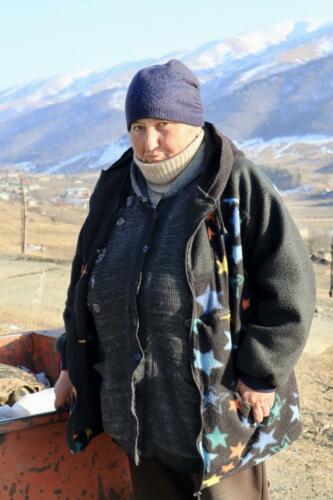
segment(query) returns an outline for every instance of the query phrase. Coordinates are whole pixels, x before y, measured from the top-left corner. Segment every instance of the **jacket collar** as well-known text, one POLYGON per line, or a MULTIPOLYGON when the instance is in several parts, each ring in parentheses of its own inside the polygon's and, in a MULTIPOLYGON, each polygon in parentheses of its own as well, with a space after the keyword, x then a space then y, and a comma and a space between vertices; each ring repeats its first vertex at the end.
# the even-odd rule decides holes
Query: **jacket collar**
POLYGON ((202 192, 205 197, 212 198, 216 204, 223 192, 230 176, 236 156, 244 156, 244 154, 225 136, 211 123, 205 121, 205 154, 204 163, 205 167, 198 181, 198 189, 202 192))

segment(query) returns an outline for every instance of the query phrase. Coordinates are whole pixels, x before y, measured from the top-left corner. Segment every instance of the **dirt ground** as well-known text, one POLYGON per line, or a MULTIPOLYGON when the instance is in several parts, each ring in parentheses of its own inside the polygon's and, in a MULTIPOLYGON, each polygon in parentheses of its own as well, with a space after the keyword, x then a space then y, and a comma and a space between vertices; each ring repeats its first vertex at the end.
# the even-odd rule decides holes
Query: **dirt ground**
POLYGON ((45 262, 38 260, 27 260, 18 258, 14 256, 6 256, 0 255, 0 333, 9 333, 17 331, 28 331, 42 329, 50 329, 62 326, 62 315, 69 278, 70 263, 63 263, 45 262))
POLYGON ((333 299, 328 296, 330 273, 329 266, 315 265, 317 288, 317 310, 306 347, 297 365, 296 370, 300 392, 303 426, 303 434, 289 449, 278 454, 267 462, 269 477, 271 485, 271 500, 293 499, 312 500, 328 500, 333 499, 333 299))
MULTIPOLYGON (((316 499, 324 500, 333 499, 333 376, 332 360, 333 356, 333 346, 318 354, 312 355, 307 353, 303 354, 297 368, 298 381, 300 390, 302 406, 303 434, 289 449, 278 454, 267 462, 268 474, 271 486, 271 500, 294 499, 312 500, 316 499)), ((311 334, 316 334, 314 329, 311 334)))
MULTIPOLYGON (((328 297, 329 281, 329 266, 315 264, 317 284, 317 311, 306 348, 297 366, 297 372, 301 395, 303 422, 303 433, 299 440, 286 451, 280 453, 267 462, 270 482, 271 500, 292 500, 302 498, 302 500, 333 500, 333 314, 333 299, 328 297)), ((58 263, 23 259, 12 256, 0 255, 0 278, 2 285, 0 289, 0 334, 17 331, 25 331, 58 327, 62 325, 62 313, 69 277, 70 263, 58 263)))

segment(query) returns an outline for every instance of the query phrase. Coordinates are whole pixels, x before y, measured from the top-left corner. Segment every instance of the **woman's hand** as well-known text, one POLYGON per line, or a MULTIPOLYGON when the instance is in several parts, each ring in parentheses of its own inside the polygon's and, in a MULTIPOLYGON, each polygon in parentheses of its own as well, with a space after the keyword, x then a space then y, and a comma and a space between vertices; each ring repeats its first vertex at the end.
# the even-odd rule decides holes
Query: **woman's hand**
POLYGON ((244 401, 252 407, 252 412, 253 418, 256 423, 261 423, 264 417, 268 417, 271 409, 274 403, 275 397, 275 392, 259 392, 252 389, 246 385, 239 379, 236 386, 236 391, 240 394, 244 401))
POLYGON ((58 379, 55 384, 54 388, 55 394, 55 401, 54 405, 57 410, 65 406, 70 404, 72 398, 75 394, 75 390, 70 380, 69 375, 67 370, 62 370, 58 379))

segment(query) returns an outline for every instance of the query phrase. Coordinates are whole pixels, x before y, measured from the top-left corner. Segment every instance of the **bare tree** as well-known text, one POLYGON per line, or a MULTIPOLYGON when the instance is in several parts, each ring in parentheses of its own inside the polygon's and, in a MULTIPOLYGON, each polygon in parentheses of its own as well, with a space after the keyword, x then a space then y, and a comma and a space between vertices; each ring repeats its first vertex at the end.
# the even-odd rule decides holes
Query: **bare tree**
POLYGON ((26 210, 26 199, 22 176, 20 176, 20 188, 21 210, 21 253, 25 255, 26 247, 26 217, 27 219, 26 210))

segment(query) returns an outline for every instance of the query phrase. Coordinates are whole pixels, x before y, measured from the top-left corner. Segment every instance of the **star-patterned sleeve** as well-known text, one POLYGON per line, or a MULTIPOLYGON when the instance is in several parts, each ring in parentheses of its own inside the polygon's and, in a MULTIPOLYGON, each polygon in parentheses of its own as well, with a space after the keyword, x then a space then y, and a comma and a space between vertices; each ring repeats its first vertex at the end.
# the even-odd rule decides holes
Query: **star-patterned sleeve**
POLYGON ((242 204, 241 208, 243 217, 242 232, 244 267, 251 295, 251 305, 236 360, 236 368, 246 376, 265 380, 274 387, 285 385, 304 347, 309 331, 314 310, 315 293, 313 268, 307 250, 291 217, 278 193, 272 184, 256 166, 249 162, 246 168, 240 169, 239 180, 239 196, 242 204))

